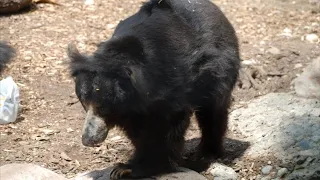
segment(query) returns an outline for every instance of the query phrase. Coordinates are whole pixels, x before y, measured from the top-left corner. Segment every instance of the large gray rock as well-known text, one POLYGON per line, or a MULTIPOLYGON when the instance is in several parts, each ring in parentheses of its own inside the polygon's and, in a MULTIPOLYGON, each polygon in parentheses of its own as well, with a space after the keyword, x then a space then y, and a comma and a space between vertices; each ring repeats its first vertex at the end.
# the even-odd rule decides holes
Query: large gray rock
MULTIPOLYGON (((3 180, 69 180, 64 177, 40 166, 32 164, 24 163, 19 164, 19 163, 10 164, 4 165, 0 167, 0 179, 3 180)), ((180 168, 180 172, 162 175, 154 178, 145 178, 139 180, 167 180, 171 179, 180 180, 206 180, 206 178, 194 171, 184 168, 180 168)), ((113 167, 110 167, 105 169, 82 173, 77 175, 73 180, 110 180, 109 176, 111 171, 112 171, 113 167)))
MULTIPOLYGON (((158 176, 154 178, 149 178, 139 179, 142 180, 168 180, 172 179, 177 180, 205 180, 207 179, 203 176, 194 171, 184 168, 180 168, 181 172, 178 172, 164 175, 158 176)), ((76 176, 74 180, 110 180, 109 176, 111 171, 112 171, 113 167, 110 167, 105 169, 99 170, 97 170, 85 173, 82 173, 76 176)))
POLYGON ((295 177, 293 179, 300 177, 300 179, 307 179, 311 177, 316 177, 320 179, 320 121, 320 101, 316 99, 307 99, 288 93, 272 93, 252 101, 246 108, 240 108, 232 112, 230 116, 230 128, 236 129, 242 133, 245 137, 245 140, 251 142, 251 147, 247 150, 246 155, 254 158, 269 157, 275 157, 282 161, 285 164, 293 164, 293 172, 287 177, 295 177))
POLYGON ((62 176, 42 167, 37 165, 31 164, 24 164, 12 163, 14 164, 9 164, 1 166, 0 169, 0 179, 3 180, 68 180, 62 176))
POLYGON ((31 5, 32 1, 33 0, 0 0, 0 14, 3 13, 13 13, 17 12, 26 7, 30 5, 31 5))
POLYGON ((319 57, 315 59, 305 68, 303 72, 300 76, 293 80, 295 90, 298 95, 303 97, 310 98, 316 98, 320 99, 320 55, 319 57))

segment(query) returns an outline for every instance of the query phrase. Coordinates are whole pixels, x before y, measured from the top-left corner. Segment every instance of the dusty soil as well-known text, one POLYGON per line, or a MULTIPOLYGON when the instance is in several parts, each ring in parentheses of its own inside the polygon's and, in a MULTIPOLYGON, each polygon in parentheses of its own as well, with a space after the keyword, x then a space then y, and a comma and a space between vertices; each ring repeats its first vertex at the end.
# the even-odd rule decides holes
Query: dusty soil
MULTIPOLYGON (((0 39, 7 41, 18 51, 17 57, 1 77, 12 76, 20 88, 22 109, 16 123, 0 126, 0 165, 16 162, 30 162, 41 165, 72 178, 76 173, 105 167, 117 162, 125 161, 132 151, 132 146, 119 130, 113 130, 105 142, 101 147, 93 148, 84 147, 81 143, 81 131, 84 112, 75 95, 73 82, 69 76, 66 64, 67 59, 66 50, 68 43, 74 41, 82 52, 92 53, 98 43, 109 38, 116 24, 122 19, 136 12, 142 1, 95 0, 95 6, 85 6, 82 0, 59 0, 62 6, 47 4, 39 4, 21 13, 8 16, 0 16, 0 39)), ((313 4, 306 0, 287 1, 281 0, 240 0, 236 1, 224 0, 216 0, 215 3, 220 6, 232 23, 237 31, 241 48, 241 56, 245 63, 244 69, 252 78, 248 85, 240 81, 234 92, 234 104, 231 110, 241 106, 245 106, 249 100, 271 92, 283 92, 290 91, 290 83, 312 59, 320 55, 320 48, 319 43, 311 43, 305 40, 306 35, 312 33, 319 34, 320 26, 320 9, 319 4, 313 4)), ((240 156, 249 144, 241 141, 241 135, 234 131, 230 131, 226 142, 228 153, 223 161, 234 167, 242 178, 253 179, 260 167, 259 163, 269 161, 273 157, 263 157, 258 160, 240 156), (235 167, 235 158, 246 162, 239 167, 235 167)), ((199 136, 199 129, 194 123, 188 131, 187 139, 192 139, 199 136)), ((191 140, 188 145, 195 145, 191 140)))

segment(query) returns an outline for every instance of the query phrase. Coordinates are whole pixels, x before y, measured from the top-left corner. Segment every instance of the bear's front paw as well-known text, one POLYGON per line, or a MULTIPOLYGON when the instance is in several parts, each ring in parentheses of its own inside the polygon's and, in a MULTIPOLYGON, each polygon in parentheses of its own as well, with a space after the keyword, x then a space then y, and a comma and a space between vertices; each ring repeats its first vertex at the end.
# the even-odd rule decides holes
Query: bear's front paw
POLYGON ((119 163, 119 164, 115 166, 113 170, 111 171, 110 175, 110 179, 113 180, 117 180, 125 178, 133 178, 132 175, 132 170, 130 166, 126 164, 119 163))

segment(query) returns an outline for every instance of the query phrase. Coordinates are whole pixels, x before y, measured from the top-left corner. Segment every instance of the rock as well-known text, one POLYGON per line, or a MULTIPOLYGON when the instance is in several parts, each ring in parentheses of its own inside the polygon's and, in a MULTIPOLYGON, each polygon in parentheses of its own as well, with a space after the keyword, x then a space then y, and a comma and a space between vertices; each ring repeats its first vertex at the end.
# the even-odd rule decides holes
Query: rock
POLYGON ((288 169, 286 168, 282 168, 278 170, 277 176, 280 178, 281 178, 288 173, 288 169))
POLYGON ((312 63, 305 68, 304 71, 300 76, 293 80, 294 88, 296 93, 300 96, 307 98, 319 98, 320 100, 320 57, 319 57, 312 61, 312 63))
POLYGON ((67 133, 68 133, 75 131, 71 128, 67 128, 67 133))
POLYGON ((23 58, 27 61, 29 61, 33 58, 29 56, 27 56, 23 58))
POLYGON ((272 178, 268 176, 264 177, 263 177, 259 180, 271 180, 272 178))
POLYGON ((255 60, 251 59, 252 60, 243 60, 241 63, 242 65, 247 66, 258 64, 255 60))
POLYGON ((245 137, 243 141, 250 142, 250 146, 247 150, 244 155, 251 158, 261 159, 261 157, 267 157, 271 156, 285 164, 290 164, 290 169, 294 169, 292 177, 302 177, 299 179, 311 179, 308 177, 320 176, 320 158, 319 154, 320 144, 320 101, 317 99, 308 99, 297 96, 292 93, 271 93, 253 100, 245 107, 234 110, 230 115, 229 128, 234 129, 245 137))
POLYGON ((33 0, 1 0, 0 3, 0 14, 3 13, 13 13, 17 12, 26 7, 30 5, 31 5, 32 1, 33 0))
POLYGON ((261 180, 262 178, 262 174, 261 176, 260 174, 256 176, 256 180, 261 180))
POLYGON ((285 28, 281 34, 281 35, 289 37, 292 37, 292 30, 288 28, 285 28))
POLYGON ((295 65, 294 68, 295 69, 302 68, 304 66, 300 63, 299 63, 295 65))
POLYGON ((266 51, 274 55, 278 55, 282 53, 281 52, 278 48, 274 47, 272 47, 270 48, 266 51))
POLYGON ((61 132, 57 130, 46 129, 42 129, 39 131, 41 131, 46 135, 52 135, 56 133, 57 133, 61 132))
POLYGON ((264 166, 261 170, 262 174, 266 175, 270 174, 270 173, 273 168, 272 166, 268 165, 266 166, 264 166))
POLYGON ((107 28, 109 29, 113 29, 117 26, 114 24, 107 24, 107 28))
POLYGON ((31 164, 24 164, 12 163, 14 164, 9 164, 1 166, 0 168, 1 176, 0 180, 26 180, 30 179, 35 180, 41 179, 42 180, 68 180, 62 176, 42 167, 37 165, 31 164))
POLYGON ((215 180, 237 180, 237 173, 231 168, 218 163, 215 163, 212 165, 213 169, 209 172, 213 175, 214 179, 215 180))
MULTIPOLYGON (((180 168, 181 172, 179 172, 158 176, 154 178, 148 178, 138 179, 141 180, 166 180, 170 179, 181 180, 205 180, 207 179, 203 176, 194 171, 184 168, 180 168)), ((75 180, 110 180, 109 176, 111 171, 112 171, 113 167, 109 167, 109 168, 98 170, 93 171, 79 174, 73 179, 75 180)))
POLYGON ((303 139, 308 142, 310 150, 316 150, 320 149, 320 131, 317 130, 320 129, 320 104, 318 99, 307 99, 295 96, 291 93, 271 93, 261 97, 250 102, 247 107, 236 109, 230 115, 230 128, 234 127, 240 131, 246 137, 244 140, 251 142, 251 146, 246 153, 254 157, 271 154, 281 159, 287 159, 289 152, 298 155, 301 150, 302 150, 299 144, 303 139))
POLYGON ((110 141, 117 141, 122 139, 122 137, 120 136, 116 136, 111 138, 110 137, 110 141))
POLYGON ((319 41, 319 39, 318 35, 314 34, 309 34, 307 35, 306 35, 305 39, 311 43, 315 43, 319 41))

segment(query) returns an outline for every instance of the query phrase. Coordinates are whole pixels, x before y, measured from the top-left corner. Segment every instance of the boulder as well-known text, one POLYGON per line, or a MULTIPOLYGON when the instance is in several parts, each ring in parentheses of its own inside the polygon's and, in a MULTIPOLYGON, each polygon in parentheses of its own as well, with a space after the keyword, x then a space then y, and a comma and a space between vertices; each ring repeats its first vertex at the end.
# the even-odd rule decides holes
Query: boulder
POLYGON ((24 163, 14 163, 10 164, 4 165, 0 167, 1 176, 0 180, 67 180, 67 179, 60 175, 54 172, 37 165, 24 163))
MULTIPOLYGON (((291 170, 289 173, 279 173, 287 179, 320 179, 320 122, 320 100, 316 99, 299 97, 291 93, 272 93, 258 98, 250 102, 247 107, 240 108, 233 111, 230 116, 230 128, 235 129, 245 136, 245 140, 250 142, 250 146, 246 153, 246 156, 257 159, 261 159, 261 157, 269 157, 276 158, 291 170)), ((265 169, 264 175, 270 172, 269 167, 265 169)))
POLYGON ((320 57, 319 57, 315 59, 304 69, 304 70, 302 74, 300 76, 293 80, 294 86, 295 91, 299 96, 307 98, 316 98, 320 99, 320 57))
MULTIPOLYGON (((180 171, 182 172, 177 172, 163 175, 155 177, 156 178, 144 178, 139 180, 167 180, 171 179, 178 180, 208 180, 203 176, 194 171, 184 168, 180 168, 180 171)), ((92 171, 90 172, 82 173, 77 175, 74 180, 110 180, 109 176, 111 171, 112 171, 113 167, 110 167, 105 169, 92 171)))

